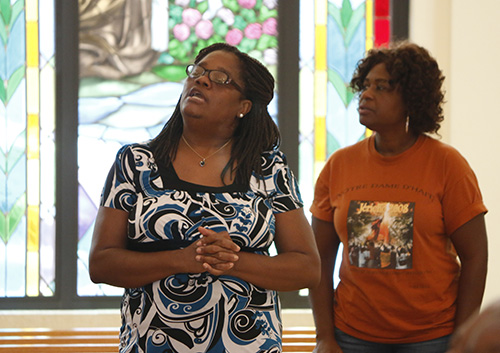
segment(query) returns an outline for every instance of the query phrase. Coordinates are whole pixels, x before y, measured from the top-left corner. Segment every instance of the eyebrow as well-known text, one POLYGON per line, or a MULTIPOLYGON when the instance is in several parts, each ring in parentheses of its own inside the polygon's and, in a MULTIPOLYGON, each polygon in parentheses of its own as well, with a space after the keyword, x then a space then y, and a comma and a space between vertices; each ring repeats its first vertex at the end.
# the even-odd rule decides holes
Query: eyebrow
MULTIPOLYGON (((394 82, 394 80, 388 79, 384 79, 378 78, 380 79, 376 79, 372 80, 377 83, 386 83, 393 84, 394 82)), ((367 82, 373 81, 369 79, 370 78, 366 78, 362 81, 364 82, 369 81, 367 82)))
POLYGON ((214 69, 207 69, 205 65, 201 62, 194 64, 200 66, 207 70, 215 71, 221 71, 231 76, 233 75, 228 71, 228 70, 223 67, 221 67, 219 66, 214 69))

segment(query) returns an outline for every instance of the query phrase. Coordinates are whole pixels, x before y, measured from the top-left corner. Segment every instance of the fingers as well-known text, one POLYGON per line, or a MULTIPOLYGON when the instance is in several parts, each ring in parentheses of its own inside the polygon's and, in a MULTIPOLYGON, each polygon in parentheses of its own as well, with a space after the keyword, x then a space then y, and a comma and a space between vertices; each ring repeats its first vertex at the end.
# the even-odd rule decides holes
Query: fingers
POLYGON ((220 232, 218 233, 200 226, 199 230, 203 237, 201 240, 196 243, 196 252, 197 254, 195 258, 203 267, 209 273, 219 276, 226 273, 234 267, 234 263, 239 260, 239 256, 236 253, 240 251, 240 247, 232 241, 228 232, 220 232))
POLYGON ((198 227, 199 230, 203 237, 198 241, 197 246, 202 247, 212 245, 216 247, 207 248, 207 251, 211 251, 215 252, 220 251, 217 247, 234 252, 240 251, 240 247, 235 243, 233 241, 230 237, 227 231, 217 233, 217 232, 207 229, 203 227, 198 227))

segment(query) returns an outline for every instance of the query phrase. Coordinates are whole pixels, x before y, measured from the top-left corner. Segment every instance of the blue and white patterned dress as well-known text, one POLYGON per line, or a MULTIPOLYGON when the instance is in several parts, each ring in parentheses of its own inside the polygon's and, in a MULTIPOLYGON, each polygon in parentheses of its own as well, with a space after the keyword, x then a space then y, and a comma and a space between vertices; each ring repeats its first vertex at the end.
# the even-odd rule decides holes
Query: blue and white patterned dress
MULTIPOLYGON (((156 165, 152 152, 147 144, 124 145, 118 153, 103 190, 101 205, 129 212, 128 248, 137 251, 154 251, 183 248, 200 238, 198 226, 204 226, 217 232, 226 230, 243 251, 250 251, 267 255, 275 233, 275 214, 302 207, 302 202, 294 176, 287 165, 284 155, 278 151, 267 152, 262 155, 262 166, 264 179, 252 175, 249 187, 235 184, 224 187, 208 187, 193 184, 179 180, 173 168, 163 169, 156 165)), ((282 329, 279 298, 275 291, 261 288, 235 277, 227 276, 214 276, 207 272, 199 274, 180 273, 141 287, 125 289, 121 307, 122 323, 120 338, 120 352, 190 352, 281 352, 281 337, 282 329)))

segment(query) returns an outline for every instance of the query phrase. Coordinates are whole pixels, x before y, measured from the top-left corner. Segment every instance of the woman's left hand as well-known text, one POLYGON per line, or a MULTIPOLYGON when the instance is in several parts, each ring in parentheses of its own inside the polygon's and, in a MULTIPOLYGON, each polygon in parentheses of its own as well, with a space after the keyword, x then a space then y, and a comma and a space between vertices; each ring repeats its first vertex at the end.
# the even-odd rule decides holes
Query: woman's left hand
POLYGON ((232 241, 227 231, 219 232, 219 233, 200 226, 199 231, 204 237, 197 242, 197 251, 196 261, 202 263, 204 268, 210 273, 217 276, 223 275, 233 268, 235 263, 240 257, 236 254, 240 251, 240 247, 232 241))

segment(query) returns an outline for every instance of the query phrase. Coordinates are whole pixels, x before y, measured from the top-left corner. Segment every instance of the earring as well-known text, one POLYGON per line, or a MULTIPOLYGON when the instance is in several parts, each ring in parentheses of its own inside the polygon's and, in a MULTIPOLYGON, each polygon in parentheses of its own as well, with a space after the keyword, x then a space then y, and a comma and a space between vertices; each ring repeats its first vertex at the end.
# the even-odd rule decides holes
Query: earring
POLYGON ((239 118, 243 118, 244 116, 243 112, 242 114, 241 112, 239 115, 239 118))
POLYGON ((409 116, 407 116, 406 121, 405 128, 405 132, 408 133, 409 129, 409 116))

